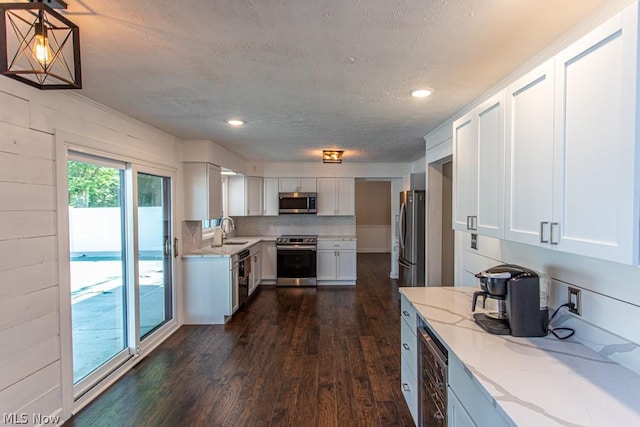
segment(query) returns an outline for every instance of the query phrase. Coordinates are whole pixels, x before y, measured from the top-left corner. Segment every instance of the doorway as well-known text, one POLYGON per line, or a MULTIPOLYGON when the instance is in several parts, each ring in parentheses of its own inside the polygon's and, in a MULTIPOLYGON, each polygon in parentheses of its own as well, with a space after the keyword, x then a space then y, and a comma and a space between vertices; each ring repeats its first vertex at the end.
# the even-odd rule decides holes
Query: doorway
POLYGON ((454 286, 454 270, 455 236, 452 226, 452 160, 450 156, 444 159, 428 164, 428 186, 427 197, 428 209, 427 214, 428 218, 427 245, 427 280, 428 286, 454 286))

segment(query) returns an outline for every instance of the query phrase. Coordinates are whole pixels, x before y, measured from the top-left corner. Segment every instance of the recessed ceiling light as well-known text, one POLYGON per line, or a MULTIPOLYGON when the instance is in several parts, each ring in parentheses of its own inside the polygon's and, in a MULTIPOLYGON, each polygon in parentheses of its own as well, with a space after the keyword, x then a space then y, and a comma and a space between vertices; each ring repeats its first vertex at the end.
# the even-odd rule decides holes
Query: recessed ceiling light
POLYGON ((232 126, 242 126, 245 122, 241 120, 235 119, 231 119, 227 120, 227 123, 232 126))
POLYGON ((411 92, 411 95, 414 97, 421 98, 430 96, 432 94, 433 90, 429 89, 418 89, 420 90, 415 90, 411 92))

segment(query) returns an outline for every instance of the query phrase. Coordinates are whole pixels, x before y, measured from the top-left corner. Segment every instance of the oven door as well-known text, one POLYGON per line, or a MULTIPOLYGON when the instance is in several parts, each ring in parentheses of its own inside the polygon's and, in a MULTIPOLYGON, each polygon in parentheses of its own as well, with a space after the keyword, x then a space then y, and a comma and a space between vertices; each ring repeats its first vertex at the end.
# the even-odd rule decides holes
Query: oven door
POLYGON ((293 245, 295 246, 277 246, 277 286, 315 286, 317 273, 316 264, 316 256, 317 252, 315 246, 293 245))

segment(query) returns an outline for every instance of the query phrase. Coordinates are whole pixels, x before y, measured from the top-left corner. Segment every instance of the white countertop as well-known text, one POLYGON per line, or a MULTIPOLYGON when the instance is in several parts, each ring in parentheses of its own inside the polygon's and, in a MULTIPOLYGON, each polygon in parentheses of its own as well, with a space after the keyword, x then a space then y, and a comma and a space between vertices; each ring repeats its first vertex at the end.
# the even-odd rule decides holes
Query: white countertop
POLYGON ((182 254, 182 258, 218 257, 229 257, 234 255, 245 249, 249 248, 257 243, 264 241, 275 241, 276 237, 262 236, 237 236, 228 239, 228 242, 247 242, 243 244, 229 244, 218 247, 209 246, 195 250, 182 254))
POLYGON ((509 419, 517 426, 640 426, 640 375, 610 360, 579 343, 570 340, 561 341, 551 335, 543 338, 520 338, 488 334, 473 321, 471 309, 472 293, 478 289, 474 287, 434 288, 400 288, 421 316, 441 339, 448 349, 455 354, 470 371, 505 419, 509 419))

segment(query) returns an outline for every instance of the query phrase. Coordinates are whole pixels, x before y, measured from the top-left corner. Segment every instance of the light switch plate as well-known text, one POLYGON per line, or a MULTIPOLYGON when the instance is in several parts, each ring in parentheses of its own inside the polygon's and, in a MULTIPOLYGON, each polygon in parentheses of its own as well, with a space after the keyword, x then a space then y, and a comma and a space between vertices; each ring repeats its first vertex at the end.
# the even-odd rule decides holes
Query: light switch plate
POLYGON ((569 302, 574 304, 573 308, 569 307, 569 311, 580 316, 582 311, 581 300, 581 290, 573 287, 568 287, 568 296, 569 302))

